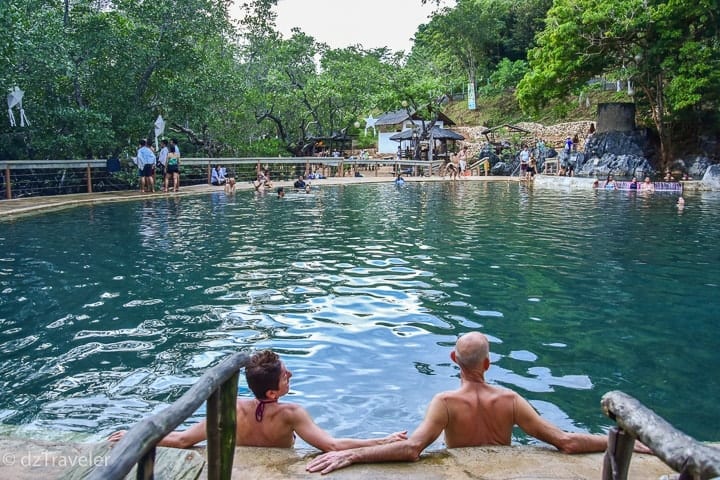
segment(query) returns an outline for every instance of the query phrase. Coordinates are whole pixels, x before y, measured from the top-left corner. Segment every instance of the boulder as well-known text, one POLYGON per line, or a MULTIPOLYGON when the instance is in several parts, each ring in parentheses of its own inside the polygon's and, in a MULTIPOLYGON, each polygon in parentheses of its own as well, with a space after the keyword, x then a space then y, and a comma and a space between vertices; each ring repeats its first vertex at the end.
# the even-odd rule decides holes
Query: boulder
POLYGON ((704 174, 702 178, 702 182, 705 186, 707 188, 715 191, 720 189, 720 164, 716 164, 708 167, 704 174))
POLYGON ((594 176, 604 176, 610 173, 617 176, 644 176, 656 173, 650 160, 655 158, 656 149, 655 143, 646 130, 635 130, 622 132, 617 131, 596 133, 585 143, 585 155, 582 166, 575 174, 594 176))
POLYGON ((491 175, 496 176, 511 176, 513 169, 513 164, 500 161, 491 167, 491 175))
POLYGON ((575 174, 590 176, 599 176, 603 177, 609 174, 622 177, 630 177, 634 176, 639 178, 651 175, 655 172, 653 168, 645 158, 634 155, 617 155, 609 153, 605 153, 601 158, 593 157, 578 170, 575 174))
POLYGON ((697 179, 701 178, 712 164, 711 159, 705 156, 697 156, 687 160, 683 160, 684 167, 686 167, 684 171, 693 179, 697 179))

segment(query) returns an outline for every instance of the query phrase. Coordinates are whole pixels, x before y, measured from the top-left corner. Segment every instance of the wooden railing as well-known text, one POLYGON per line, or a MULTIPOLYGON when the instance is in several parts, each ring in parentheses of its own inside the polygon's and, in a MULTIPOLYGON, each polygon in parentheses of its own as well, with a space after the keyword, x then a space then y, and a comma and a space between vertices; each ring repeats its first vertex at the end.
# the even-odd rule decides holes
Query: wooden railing
POLYGON ((626 480, 635 441, 636 438, 649 447, 657 457, 680 474, 679 480, 705 480, 720 477, 720 449, 703 444, 678 430, 634 398, 620 391, 607 392, 602 398, 601 405, 606 415, 617 422, 618 427, 613 427, 609 433, 608 449, 605 455, 602 477, 603 480, 626 480))
MULTIPOLYGON (((251 157, 246 158, 181 158, 181 167, 194 166, 201 172, 199 178, 189 180, 186 175, 181 174, 181 181, 193 183, 210 183, 212 169, 217 163, 229 168, 228 174, 235 169, 243 171, 247 178, 235 178, 248 181, 254 180, 257 172, 265 167, 278 166, 283 170, 285 179, 290 179, 299 172, 304 174, 311 171, 320 174, 324 177, 353 175, 362 170, 374 171, 374 175, 378 176, 382 166, 392 165, 397 173, 401 171, 415 175, 432 175, 438 171, 441 161, 406 160, 386 159, 368 159, 333 157, 251 157)), ((48 177, 61 176, 57 172, 68 170, 82 170, 84 174, 81 182, 72 193, 93 193, 94 180, 102 176, 107 177, 108 160, 102 159, 92 160, 0 160, 0 173, 3 181, 0 181, 0 191, 4 191, 2 196, 7 199, 14 198, 13 191, 19 182, 27 183, 38 179, 38 171, 48 172, 48 177)), ((121 169, 135 169, 127 159, 122 161, 121 169)), ((42 192, 32 191, 33 195, 42 195, 42 192)), ((113 190, 112 186, 105 185, 106 190, 113 190)))
POLYGON ((183 422, 207 400, 207 479, 212 480, 230 480, 236 441, 236 402, 239 370, 246 365, 249 356, 239 353, 231 356, 221 363, 207 371, 182 397, 162 411, 143 420, 131 428, 111 450, 105 465, 99 466, 89 475, 88 480, 122 480, 137 463, 137 479, 153 479, 155 451, 158 442, 183 422))
MULTIPOLYGON (((28 181, 36 178, 38 170, 52 172, 68 170, 84 170, 84 190, 87 194, 93 192, 94 177, 106 174, 106 170, 109 160, 103 159, 91 160, 0 160, 0 171, 3 177, 2 185, 5 199, 13 199, 13 180, 28 181)), ((209 185, 211 181, 211 173, 214 165, 219 164, 226 166, 244 166, 246 170, 254 172, 247 180, 253 180, 257 172, 265 166, 274 165, 290 165, 295 166, 302 171, 313 169, 326 176, 342 175, 344 173, 342 168, 343 158, 321 157, 250 157, 246 158, 181 158, 181 165, 199 167, 206 172, 206 180, 209 185)), ((123 168, 135 168, 127 158, 121 162, 123 168)), ((201 176, 199 183, 205 183, 201 176)))

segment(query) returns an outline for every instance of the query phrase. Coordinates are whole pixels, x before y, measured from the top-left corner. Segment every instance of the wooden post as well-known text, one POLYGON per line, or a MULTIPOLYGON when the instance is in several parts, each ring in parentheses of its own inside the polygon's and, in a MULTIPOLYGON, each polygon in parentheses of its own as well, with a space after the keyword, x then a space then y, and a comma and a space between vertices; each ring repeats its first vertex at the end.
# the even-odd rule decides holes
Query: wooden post
POLYGON ((6 194, 6 199, 12 199, 11 182, 10 168, 7 165, 5 171, 6 194))
POLYGON ((139 480, 154 480, 154 469, 156 453, 156 449, 157 448, 153 447, 145 454, 137 464, 136 479, 139 480))
POLYGON ((92 193, 92 184, 91 169, 90 164, 88 164, 86 169, 87 183, 87 191, 88 193, 92 193))
POLYGON ((210 185, 212 180, 212 165, 209 161, 208 163, 208 178, 207 182, 209 186, 210 185))
POLYGON ((615 420, 622 430, 637 438, 651 449, 656 456, 675 471, 682 472, 692 478, 705 479, 714 478, 720 476, 720 451, 716 448, 701 443, 691 437, 676 429, 665 420, 643 405, 636 399, 620 391, 612 391, 607 393, 602 397, 601 404, 603 410, 608 417, 615 420))
POLYGON ((617 427, 612 427, 608 433, 608 445, 603 462, 602 480, 626 480, 633 451, 635 440, 632 436, 623 431, 617 427))
MULTIPOLYGON (((210 369, 179 399, 169 407, 145 419, 130 429, 125 435, 110 451, 105 465, 97 465, 86 479, 91 480, 121 480, 129 473, 134 465, 141 461, 145 454, 155 447, 158 442, 197 410, 207 398, 208 402, 208 468, 212 458, 220 459, 217 446, 220 438, 219 432, 218 401, 221 387, 233 376, 237 376, 240 368, 244 367, 248 360, 247 354, 236 353, 228 358, 220 364, 210 369)), ((237 380, 235 380, 233 399, 236 395, 237 380)), ((234 436, 235 428, 233 423, 231 430, 234 436)), ((218 472, 220 468, 215 468, 214 472, 218 472)), ((208 479, 217 478, 208 475, 208 479)), ((234 446, 234 439, 230 445, 234 446)))
POLYGON ((237 406, 237 391, 238 387, 239 371, 238 371, 225 382, 221 388, 220 397, 220 433, 221 437, 220 442, 220 450, 221 468, 220 475, 223 480, 230 480, 232 476, 232 471, 236 442, 237 406))
POLYGON ((210 396, 207 402, 207 450, 208 480, 230 480, 231 478, 236 439, 236 408, 237 388, 239 375, 239 371, 233 375, 218 389, 210 396))
POLYGON ((208 480, 220 480, 221 458, 220 454, 221 448, 221 438, 219 429, 220 423, 220 388, 217 388, 209 397, 206 404, 207 418, 206 427, 207 425, 207 456, 208 480))

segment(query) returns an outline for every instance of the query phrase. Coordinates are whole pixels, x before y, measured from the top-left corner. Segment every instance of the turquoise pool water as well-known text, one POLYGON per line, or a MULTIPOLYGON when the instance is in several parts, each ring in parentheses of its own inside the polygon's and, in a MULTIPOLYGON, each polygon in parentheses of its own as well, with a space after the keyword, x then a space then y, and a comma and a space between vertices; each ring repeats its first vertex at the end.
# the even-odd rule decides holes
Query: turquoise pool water
MULTIPOLYGON (((716 379, 720 301, 720 194, 691 194, 682 213, 675 208, 677 195, 595 191, 557 192, 504 183, 450 182, 421 184, 326 187, 311 195, 289 194, 284 200, 245 192, 228 199, 223 193, 77 208, 0 224, 0 422, 8 429, 101 437, 136 421, 179 397, 208 368, 229 352, 269 347, 281 353, 293 374, 290 399, 307 407, 320 426, 339 436, 367 436, 416 427, 432 394, 458 385, 457 370, 447 357, 458 334, 473 330, 485 331, 493 343, 489 381, 521 391, 544 416, 570 430, 602 432, 612 423, 599 410, 601 395, 618 388, 641 400, 684 431, 702 440, 720 440, 720 387, 716 379)), ((240 395, 249 394, 241 380, 240 395)))

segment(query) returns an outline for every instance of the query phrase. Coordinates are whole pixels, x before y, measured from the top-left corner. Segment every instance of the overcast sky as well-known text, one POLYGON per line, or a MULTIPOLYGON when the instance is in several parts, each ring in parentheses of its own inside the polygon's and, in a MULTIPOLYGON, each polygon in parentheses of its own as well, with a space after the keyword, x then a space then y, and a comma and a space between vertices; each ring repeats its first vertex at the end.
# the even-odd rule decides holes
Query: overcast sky
POLYGON ((340 48, 358 44, 368 49, 382 47, 387 47, 394 51, 402 50, 408 53, 412 44, 411 40, 420 24, 428 21, 427 17, 432 11, 434 7, 421 5, 421 0, 278 0, 277 29, 287 38, 292 27, 298 27, 305 33, 335 48, 340 48))

